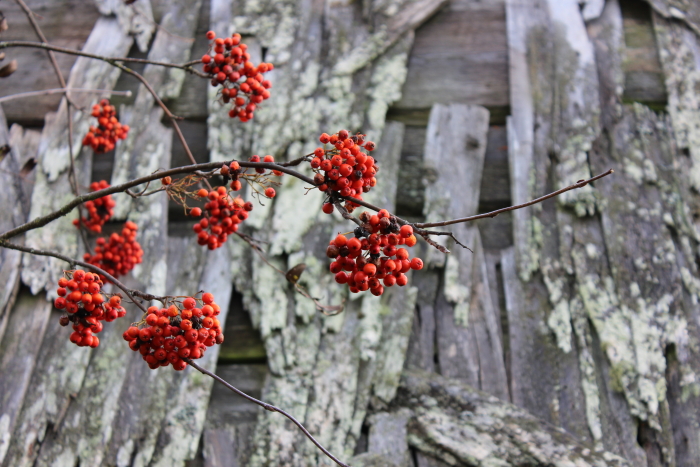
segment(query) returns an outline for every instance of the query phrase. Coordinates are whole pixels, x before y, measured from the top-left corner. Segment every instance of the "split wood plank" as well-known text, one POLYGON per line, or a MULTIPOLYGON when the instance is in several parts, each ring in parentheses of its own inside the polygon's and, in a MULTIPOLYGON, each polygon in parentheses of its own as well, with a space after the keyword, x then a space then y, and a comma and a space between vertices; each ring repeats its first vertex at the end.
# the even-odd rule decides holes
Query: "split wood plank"
MULTIPOLYGON (((449 228, 458 239, 474 251, 470 251, 449 241, 450 255, 443 255, 433 250, 426 258, 426 264, 434 266, 443 266, 440 291, 435 302, 435 310, 437 357, 440 373, 449 377, 461 379, 505 400, 509 399, 498 313, 492 302, 483 249, 477 226, 458 224, 449 228)), ((471 215, 477 213, 483 166, 486 150, 489 114, 485 108, 460 104, 444 105, 438 104, 433 107, 427 133, 424 156, 426 193, 424 211, 428 222, 471 215)))

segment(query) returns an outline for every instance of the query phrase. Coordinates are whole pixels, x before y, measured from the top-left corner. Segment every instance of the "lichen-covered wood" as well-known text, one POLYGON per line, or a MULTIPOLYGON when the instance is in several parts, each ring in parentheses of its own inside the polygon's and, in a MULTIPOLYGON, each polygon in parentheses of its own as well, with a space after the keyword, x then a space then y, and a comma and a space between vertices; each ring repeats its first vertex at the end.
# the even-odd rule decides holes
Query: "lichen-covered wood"
POLYGON ((564 431, 537 419, 522 409, 456 381, 429 373, 414 370, 404 373, 398 393, 392 407, 397 415, 408 409, 407 439, 412 446, 425 453, 442 461, 432 465, 473 466, 523 466, 540 465, 615 466, 623 467, 633 465, 624 459, 609 452, 595 452, 564 431))
MULTIPOLYGON (((306 263, 300 283, 323 303, 346 305, 341 315, 327 318, 237 237, 213 253, 199 247, 180 211, 169 217, 165 197, 154 196, 136 201, 120 194, 117 220, 138 220, 147 258, 127 282, 152 293, 178 295, 210 290, 226 310, 234 287, 263 342, 267 360, 226 365, 221 375, 250 393, 294 413, 335 455, 354 466, 539 465, 695 466, 700 462, 699 317, 697 141, 698 20, 695 3, 666 0, 642 0, 516 0, 471 3, 462 0, 288 1, 218 0, 190 2, 96 1, 104 17, 89 11, 58 44, 81 44, 97 21, 84 50, 183 62, 200 55, 208 44, 201 32, 242 33, 254 61, 274 62, 272 96, 246 125, 230 119, 211 86, 181 72, 148 67, 142 72, 176 113, 195 120, 181 122, 199 160, 226 160, 268 154, 285 161, 313 151, 320 132, 363 131, 378 143, 379 185, 365 199, 414 220, 460 217, 525 201, 612 167, 616 174, 544 204, 470 225, 447 226, 473 253, 441 237, 453 253, 446 257, 420 243, 415 249, 428 267, 411 275, 408 286, 381 297, 348 296, 326 271, 325 246, 333 235, 353 228, 338 216, 319 213, 323 196, 285 175, 275 200, 261 199, 244 225, 279 270, 306 263)), ((0 257, 0 274, 8 284, 0 294, 0 462, 4 466, 55 465, 184 465, 190 461, 210 466, 331 465, 285 418, 247 404, 197 372, 148 371, 139 356, 124 349, 121 326, 107 325, 99 351, 80 349, 71 344, 46 298, 63 264, 41 258, 23 259, 5 250, 0 257), (19 339, 14 329, 31 329, 31 338, 19 339)), ((0 144, 9 138, 13 152, 0 162, 0 199, 14 208, 0 216, 6 228, 21 221, 32 184, 18 183, 16 174, 28 157, 39 155, 30 216, 46 212, 70 197, 64 106, 47 118, 42 133, 14 126, 8 137, 0 126, 0 144)), ((135 86, 138 95, 119 111, 133 131, 115 154, 113 183, 186 160, 149 94, 135 86)), ((82 247, 68 217, 28 236, 28 242, 79 256, 82 247)), ((100 63, 79 59, 71 75, 72 86, 113 87, 119 74, 100 63)), ((78 146, 89 119, 76 110, 75 163, 84 190, 89 181, 91 155, 78 146)), ((42 99, 38 118, 13 105, 8 120, 40 121, 50 99, 42 99)), ((214 370, 218 353, 212 348, 202 365, 214 370)), ((54 77, 46 72, 28 85, 42 86, 54 77)), ((73 98, 89 106, 97 96, 76 94, 73 98)), ((99 174, 112 163, 101 159, 99 174)))

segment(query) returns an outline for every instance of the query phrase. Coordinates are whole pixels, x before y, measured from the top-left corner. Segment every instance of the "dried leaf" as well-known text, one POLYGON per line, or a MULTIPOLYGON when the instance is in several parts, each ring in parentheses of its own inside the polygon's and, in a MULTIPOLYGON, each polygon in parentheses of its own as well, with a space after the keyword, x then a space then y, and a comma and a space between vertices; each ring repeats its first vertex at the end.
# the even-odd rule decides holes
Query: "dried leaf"
POLYGON ((4 78, 9 76, 16 71, 18 67, 17 62, 16 60, 12 60, 12 61, 1 68, 0 69, 0 78, 4 78))
POLYGON ((26 161, 24 165, 20 171, 20 176, 24 177, 25 176, 26 176, 36 167, 37 163, 36 159, 32 157, 26 161))
POLYGON ((296 265, 287 271, 285 275, 286 279, 292 284, 296 284, 306 267, 305 263, 301 263, 296 265))

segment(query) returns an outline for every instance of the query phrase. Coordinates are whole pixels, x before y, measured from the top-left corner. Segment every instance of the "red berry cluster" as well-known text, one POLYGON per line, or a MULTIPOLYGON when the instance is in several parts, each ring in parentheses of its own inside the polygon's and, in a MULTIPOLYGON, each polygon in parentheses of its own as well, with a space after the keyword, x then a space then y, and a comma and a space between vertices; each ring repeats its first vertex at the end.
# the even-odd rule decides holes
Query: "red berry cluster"
MULTIPOLYGON (((105 196, 94 200, 87 201, 85 204, 89 216, 86 220, 84 216, 81 223, 89 230, 96 233, 101 233, 102 227, 113 215, 113 209, 116 203, 109 194, 105 196)), ((110 186, 105 180, 98 182, 93 182, 90 186, 91 191, 96 191, 107 188, 110 186)), ((81 221, 76 218, 73 222, 74 225, 79 226, 81 221)))
POLYGON ((121 305, 121 298, 117 295, 113 295, 107 301, 101 291, 103 282, 98 275, 81 270, 65 271, 64 276, 59 279, 57 292, 58 296, 53 303, 57 309, 65 309, 68 314, 60 317, 60 325, 65 326, 72 322, 73 332, 70 336, 70 341, 81 347, 89 346, 95 349, 99 344, 99 338, 94 335, 102 331, 103 327, 102 321, 110 322, 125 315, 126 311, 121 305))
POLYGON ((151 369, 172 364, 174 369, 179 371, 185 369, 187 364, 183 359, 197 359, 203 356, 207 347, 222 343, 224 339, 219 320, 215 317, 221 312, 219 307, 214 301, 212 293, 204 293, 199 300, 193 297, 186 297, 181 302, 177 302, 166 308, 150 307, 143 326, 139 328, 139 324, 130 326, 124 333, 123 338, 129 342, 130 349, 140 352, 151 369), (199 309, 198 302, 204 304, 199 309))
POLYGON ((238 117, 241 121, 245 122, 253 118, 256 105, 270 97, 271 82, 264 79, 263 74, 274 69, 273 63, 262 63, 255 67, 250 60, 246 44, 240 43, 241 35, 236 33, 229 38, 217 38, 213 31, 207 32, 207 38, 214 41, 213 46, 213 56, 208 53, 202 56, 203 71, 209 74, 212 86, 222 85, 221 94, 224 104, 234 102, 229 112, 231 118, 238 117))
MULTIPOLYGON (((320 136, 320 142, 325 145, 330 144, 331 148, 327 149, 319 147, 315 149, 311 165, 315 172, 314 181, 320 190, 331 194, 335 193, 345 197, 353 197, 362 201, 362 193, 367 193, 375 186, 377 181, 375 175, 378 169, 374 158, 362 151, 362 147, 367 151, 372 151, 376 148, 373 142, 364 140, 365 135, 359 134, 350 136, 348 130, 342 130, 331 136, 325 133, 320 136)), ((323 211, 328 214, 332 213, 334 208, 332 202, 326 202, 323 207, 323 211)), ((346 201, 345 207, 351 213, 358 205, 350 201, 346 201)))
POLYGON ((335 274, 336 283, 348 284, 352 293, 369 290, 376 296, 382 295, 385 287, 390 287, 394 285, 403 286, 407 283, 406 272, 410 269, 418 270, 423 268, 423 261, 419 258, 409 259, 408 249, 397 247, 403 245, 410 247, 415 246, 416 238, 410 225, 398 226, 396 219, 384 209, 374 216, 364 211, 359 219, 364 223, 354 231, 355 237, 349 239, 341 234, 331 241, 326 253, 329 258, 336 259, 330 265, 330 271, 335 274))
MULTIPOLYGON (((126 274, 130 271, 138 264, 142 262, 143 251, 140 245, 136 240, 136 235, 138 228, 136 224, 128 220, 124 226, 120 235, 116 233, 111 234, 108 241, 103 236, 97 239, 97 243, 94 256, 87 253, 83 256, 85 261, 104 270, 108 273, 115 277, 122 276, 126 274)), ((103 276, 101 279, 106 280, 103 276)))
POLYGON ((99 104, 95 104, 92 109, 92 116, 98 118, 98 127, 91 126, 82 143, 85 146, 91 146, 94 152, 99 153, 106 153, 114 149, 117 140, 126 138, 129 130, 129 126, 120 124, 116 117, 116 111, 115 107, 111 105, 107 99, 102 99, 99 104))
MULTIPOLYGON (((217 249, 226 242, 228 235, 237 232, 240 223, 248 218, 248 214, 253 208, 253 203, 245 202, 239 197, 232 198, 228 194, 226 187, 220 186, 216 190, 208 191, 202 188, 197 192, 198 196, 209 200, 204 206, 207 215, 192 227, 197 234, 199 245, 206 245, 211 250, 217 249)), ((202 215, 202 208, 196 207, 190 210, 189 214, 193 216, 198 217, 202 215)))

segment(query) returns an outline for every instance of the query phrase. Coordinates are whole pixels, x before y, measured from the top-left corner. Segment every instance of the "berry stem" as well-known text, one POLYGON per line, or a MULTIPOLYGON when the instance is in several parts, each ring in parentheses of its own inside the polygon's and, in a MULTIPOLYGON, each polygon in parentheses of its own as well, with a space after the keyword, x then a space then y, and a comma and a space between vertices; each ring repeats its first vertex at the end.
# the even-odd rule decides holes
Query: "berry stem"
POLYGON ((338 459, 320 444, 303 425, 303 424, 290 414, 282 409, 275 406, 259 400, 239 390, 214 373, 203 368, 189 359, 182 359, 195 369, 219 382, 224 385, 230 390, 250 401, 269 411, 280 413, 291 421, 328 457, 341 467, 350 467, 349 465, 344 463, 338 459))

